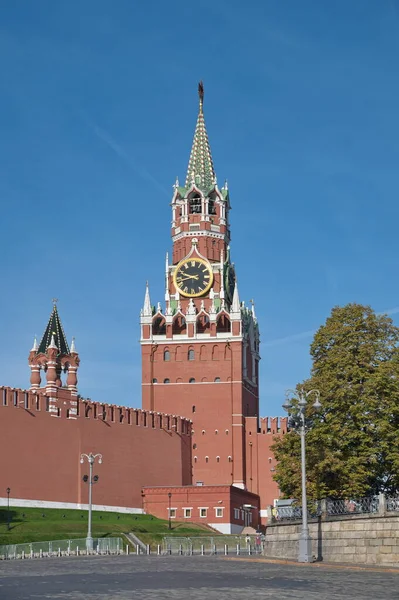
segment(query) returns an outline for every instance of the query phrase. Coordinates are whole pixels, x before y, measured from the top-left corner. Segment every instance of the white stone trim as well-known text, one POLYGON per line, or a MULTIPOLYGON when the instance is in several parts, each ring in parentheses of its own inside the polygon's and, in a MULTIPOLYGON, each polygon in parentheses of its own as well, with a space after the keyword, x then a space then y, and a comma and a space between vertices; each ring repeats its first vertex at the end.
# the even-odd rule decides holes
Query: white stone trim
POLYGON ((212 381, 208 382, 197 381, 192 383, 186 382, 171 382, 167 384, 162 383, 164 382, 152 383, 142 383, 142 386, 146 386, 155 385, 157 386, 166 385, 170 386, 175 385, 181 386, 182 385, 206 385, 213 384, 219 386, 224 384, 228 385, 235 384, 240 384, 244 383, 240 380, 234 380, 233 382, 229 381, 223 382, 224 381, 216 382, 212 381))
POLYGON ((264 517, 268 517, 268 509, 260 509, 259 514, 259 515, 261 518, 264 517))
MULTIPOLYGON (((14 498, 10 497, 10 508, 14 507, 29 508, 44 508, 67 509, 89 510, 88 504, 66 502, 62 502, 42 500, 35 500, 14 498)), ((145 514, 144 510, 140 508, 103 505, 92 504, 92 509, 95 511, 140 514, 145 514)), ((9 499, 0 497, 0 506, 7 506, 8 500, 9 499)))

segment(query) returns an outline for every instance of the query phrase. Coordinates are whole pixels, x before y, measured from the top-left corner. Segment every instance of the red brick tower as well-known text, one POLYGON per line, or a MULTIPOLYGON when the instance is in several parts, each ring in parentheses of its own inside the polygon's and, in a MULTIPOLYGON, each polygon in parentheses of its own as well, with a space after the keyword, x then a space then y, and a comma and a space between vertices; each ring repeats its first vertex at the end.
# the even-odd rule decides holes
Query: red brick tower
POLYGON ((38 345, 35 337, 34 343, 29 355, 29 365, 31 369, 30 390, 35 393, 44 392, 49 399, 50 411, 56 415, 60 414, 57 404, 57 398, 61 397, 70 399, 70 404, 68 409, 71 419, 76 415, 77 384, 77 372, 80 360, 75 348, 74 337, 70 349, 59 317, 55 299, 49 320, 39 345, 38 345), (42 386, 40 370, 43 370, 46 376, 46 385, 42 386), (62 373, 67 373, 66 384, 62 383, 62 373))
POLYGON ((240 302, 234 266, 230 259, 229 194, 227 183, 219 189, 213 164, 203 111, 203 83, 199 87, 199 113, 184 187, 176 180, 172 202, 172 262, 166 254, 165 275, 165 307, 151 305, 148 283, 140 319, 141 325, 143 409, 185 416, 193 420, 192 452, 193 458, 193 483, 216 484, 233 484, 239 487, 246 487, 246 466, 245 417, 259 417, 258 379, 259 347, 259 333, 253 305, 250 309, 240 302))

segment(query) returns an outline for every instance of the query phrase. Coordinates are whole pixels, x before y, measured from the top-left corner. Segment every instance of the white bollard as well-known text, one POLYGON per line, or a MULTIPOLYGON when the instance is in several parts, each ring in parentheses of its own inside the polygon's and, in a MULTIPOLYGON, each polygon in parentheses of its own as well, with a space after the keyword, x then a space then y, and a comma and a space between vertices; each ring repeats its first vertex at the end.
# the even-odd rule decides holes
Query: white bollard
POLYGON ((205 545, 201 544, 201 556, 204 556, 204 546, 205 545))
POLYGON ((146 546, 146 554, 149 555, 150 555, 150 546, 148 543, 146 546))
POLYGON ((228 555, 228 546, 226 543, 224 546, 224 554, 225 556, 228 555))
POLYGON ((236 554, 239 555, 240 555, 240 544, 237 544, 236 549, 236 554))
POLYGON ((251 546, 249 542, 248 547, 248 555, 251 555, 251 546))
POLYGON ((26 551, 22 550, 21 555, 21 559, 25 559, 25 552, 26 551))
POLYGON ((179 546, 179 555, 183 555, 183 548, 181 543, 179 546))
POLYGON ((161 554, 161 545, 158 544, 157 547, 157 555, 160 556, 161 554))
POLYGON ((129 553, 129 545, 126 545, 126 555, 130 554, 129 553))
POLYGON ((136 554, 139 555, 140 553, 140 548, 138 544, 136 547, 136 554))
POLYGON ((39 552, 39 557, 42 558, 43 556, 43 552, 41 548, 39 552))

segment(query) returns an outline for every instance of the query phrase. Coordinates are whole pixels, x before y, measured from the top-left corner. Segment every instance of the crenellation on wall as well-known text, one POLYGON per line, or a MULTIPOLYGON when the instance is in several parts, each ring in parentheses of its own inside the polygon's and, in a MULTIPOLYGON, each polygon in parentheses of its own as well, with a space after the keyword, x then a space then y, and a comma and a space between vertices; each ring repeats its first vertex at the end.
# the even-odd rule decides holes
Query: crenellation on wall
POLYGON ((68 389, 60 388, 57 397, 48 396, 44 391, 31 391, 21 388, 14 388, 6 386, 0 386, 0 410, 5 408, 25 410, 34 414, 47 413, 62 419, 71 420, 82 419, 104 421, 109 424, 144 427, 171 431, 175 430, 180 435, 191 436, 191 420, 184 417, 129 407, 108 403, 102 403, 79 397, 74 397, 68 389))

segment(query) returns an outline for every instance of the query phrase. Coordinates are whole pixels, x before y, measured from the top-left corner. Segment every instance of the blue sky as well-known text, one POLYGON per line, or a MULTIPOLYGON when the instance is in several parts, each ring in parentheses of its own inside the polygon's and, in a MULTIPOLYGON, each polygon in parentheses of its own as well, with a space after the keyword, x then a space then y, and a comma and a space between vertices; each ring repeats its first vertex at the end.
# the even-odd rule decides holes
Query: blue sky
POLYGON ((170 247, 170 202, 174 177, 184 178, 197 114, 197 81, 205 80, 205 116, 219 182, 228 178, 232 202, 232 248, 242 300, 254 298, 262 336, 261 414, 280 415, 285 389, 308 377, 310 333, 323 323, 334 305, 355 301, 399 317, 399 295, 397 235, 399 216, 399 119, 398 112, 399 2, 395 0, 337 0, 330 2, 287 0, 218 0, 133 2, 129 0, 69 2, 41 0, 4 5, 0 27, 0 165, 2 293, 0 297, 0 383, 24 387, 30 383, 27 357, 35 333, 41 337, 51 310, 51 299, 58 296, 60 313, 69 341, 74 335, 81 359, 79 392, 94 399, 141 406, 141 374, 138 318, 147 278, 153 303, 163 298, 164 254, 170 247))

